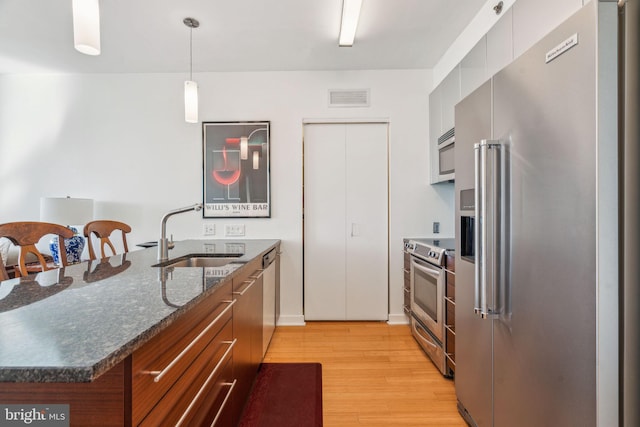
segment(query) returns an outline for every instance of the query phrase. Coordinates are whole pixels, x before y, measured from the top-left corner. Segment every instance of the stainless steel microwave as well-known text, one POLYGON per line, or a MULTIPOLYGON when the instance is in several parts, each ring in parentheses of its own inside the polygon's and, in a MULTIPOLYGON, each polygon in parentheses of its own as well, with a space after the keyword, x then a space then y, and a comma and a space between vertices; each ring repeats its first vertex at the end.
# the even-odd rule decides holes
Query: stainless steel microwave
POLYGON ((455 142, 455 138, 454 127, 438 138, 438 148, 437 152, 438 158, 438 175, 437 182, 450 181, 455 179, 455 156, 454 152, 455 142))

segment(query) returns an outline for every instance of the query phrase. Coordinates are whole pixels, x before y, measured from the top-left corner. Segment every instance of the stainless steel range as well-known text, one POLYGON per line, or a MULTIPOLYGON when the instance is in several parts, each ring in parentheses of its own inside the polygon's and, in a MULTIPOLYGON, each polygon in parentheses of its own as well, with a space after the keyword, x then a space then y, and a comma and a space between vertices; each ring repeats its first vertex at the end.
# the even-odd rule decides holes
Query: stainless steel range
POLYGON ((445 272, 443 268, 446 250, 454 250, 455 239, 411 239, 405 242, 405 251, 410 254, 410 261, 411 330, 414 337, 439 370, 446 376, 445 357, 445 331, 444 302, 445 272))

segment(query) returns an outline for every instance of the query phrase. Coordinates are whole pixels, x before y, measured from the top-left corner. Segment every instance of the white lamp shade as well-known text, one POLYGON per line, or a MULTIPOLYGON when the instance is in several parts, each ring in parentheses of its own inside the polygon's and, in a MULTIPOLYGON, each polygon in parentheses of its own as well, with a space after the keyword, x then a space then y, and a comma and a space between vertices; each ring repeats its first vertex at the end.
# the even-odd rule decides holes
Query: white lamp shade
POLYGON ((253 169, 255 170, 259 169, 260 157, 260 155, 258 151, 254 151, 253 154, 252 161, 253 159, 253 169))
POLYGON ((83 225, 89 222, 93 219, 93 199, 69 198, 54 198, 42 197, 40 200, 40 217, 41 221, 53 223, 67 226, 72 225, 83 225))
POLYGON ((184 88, 185 110, 185 121, 189 123, 198 123, 198 84, 194 81, 185 81, 184 88))
POLYGON ((343 5, 339 41, 339 46, 352 46, 354 42, 356 32, 362 3, 362 0, 343 0, 343 5))
POLYGON ((82 53, 89 55, 100 55, 100 23, 99 0, 72 0, 74 39, 74 45, 76 49, 82 53))

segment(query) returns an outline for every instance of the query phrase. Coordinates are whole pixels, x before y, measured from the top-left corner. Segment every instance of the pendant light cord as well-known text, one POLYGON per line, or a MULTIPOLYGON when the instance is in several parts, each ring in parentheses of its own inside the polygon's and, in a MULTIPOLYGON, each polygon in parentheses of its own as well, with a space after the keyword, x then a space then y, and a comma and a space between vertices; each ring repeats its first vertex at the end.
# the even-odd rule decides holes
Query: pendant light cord
POLYGON ((199 27, 200 23, 194 18, 188 17, 183 19, 183 23, 188 27, 190 31, 189 40, 190 73, 189 77, 190 81, 193 81, 193 29, 199 27))
POLYGON ((190 81, 193 81, 192 74, 192 52, 192 37, 193 27, 190 27, 190 81))

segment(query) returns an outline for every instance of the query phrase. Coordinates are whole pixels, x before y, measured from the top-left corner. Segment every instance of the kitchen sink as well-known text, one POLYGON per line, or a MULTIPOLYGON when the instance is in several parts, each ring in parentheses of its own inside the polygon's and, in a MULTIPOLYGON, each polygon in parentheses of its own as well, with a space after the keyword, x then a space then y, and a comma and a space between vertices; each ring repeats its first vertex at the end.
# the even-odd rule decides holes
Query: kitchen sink
POLYGON ((153 267, 218 267, 226 265, 237 260, 237 258, 244 254, 192 254, 190 255, 186 255, 178 258, 172 259, 153 265, 153 267))

